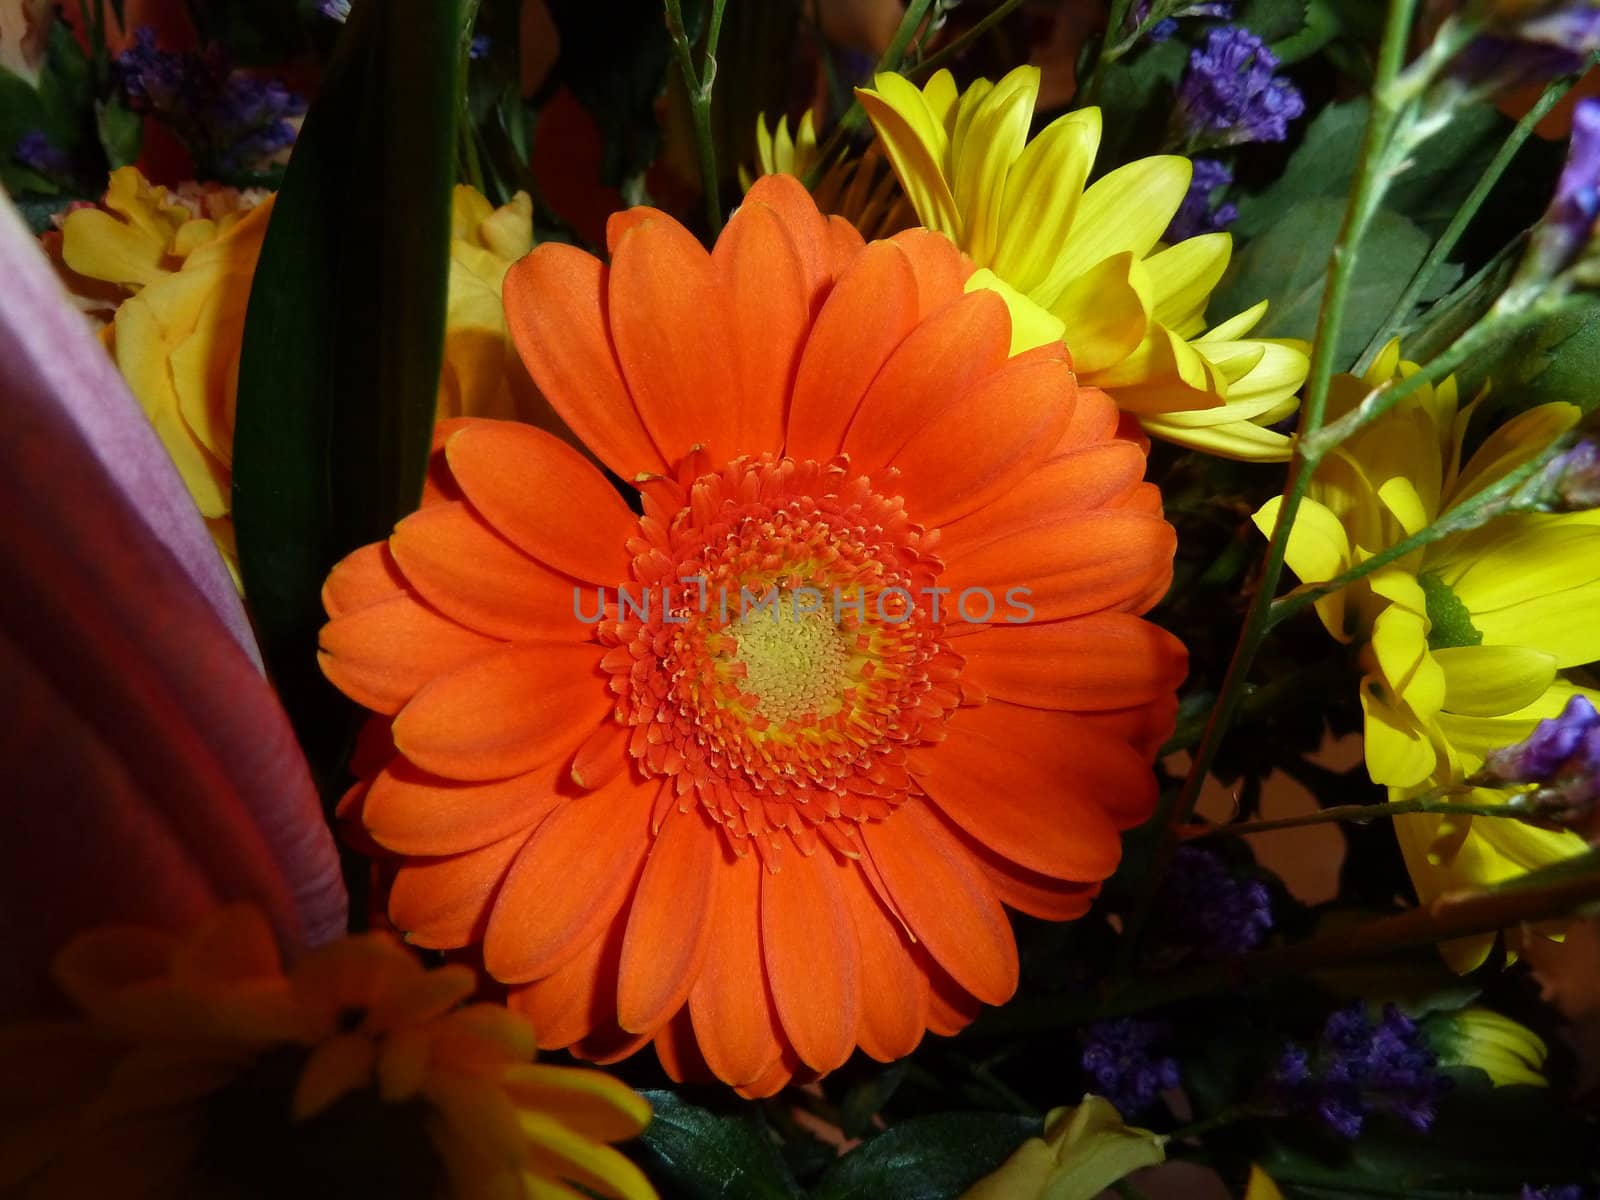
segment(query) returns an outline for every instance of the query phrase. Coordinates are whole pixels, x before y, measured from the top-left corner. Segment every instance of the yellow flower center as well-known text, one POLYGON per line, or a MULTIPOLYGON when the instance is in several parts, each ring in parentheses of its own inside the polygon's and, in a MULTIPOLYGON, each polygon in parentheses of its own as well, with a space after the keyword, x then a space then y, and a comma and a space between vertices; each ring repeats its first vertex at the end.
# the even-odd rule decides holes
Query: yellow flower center
POLYGON ((767 609, 748 612, 731 630, 737 645, 736 658, 745 668, 744 686, 759 702, 760 714, 774 721, 798 720, 813 714, 827 716, 840 709, 850 655, 844 634, 828 609, 832 599, 814 592, 777 591, 776 602, 767 609), (824 607, 809 612, 816 603, 824 607))

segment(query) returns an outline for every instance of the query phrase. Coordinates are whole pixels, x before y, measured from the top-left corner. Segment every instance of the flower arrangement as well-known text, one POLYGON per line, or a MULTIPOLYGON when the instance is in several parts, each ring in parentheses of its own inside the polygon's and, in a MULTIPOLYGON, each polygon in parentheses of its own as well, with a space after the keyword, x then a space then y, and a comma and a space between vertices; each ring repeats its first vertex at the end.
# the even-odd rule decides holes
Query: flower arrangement
POLYGON ((471 0, 179 4, 0 0, 0 361, 5 361, 0 679, 9 796, 0 823, 0 1196, 1090 1200, 1094 1197, 1600 1197, 1595 1025, 1600 868, 1600 430, 1597 406, 1600 8, 1588 0, 1102 0, 814 2, 471 0))

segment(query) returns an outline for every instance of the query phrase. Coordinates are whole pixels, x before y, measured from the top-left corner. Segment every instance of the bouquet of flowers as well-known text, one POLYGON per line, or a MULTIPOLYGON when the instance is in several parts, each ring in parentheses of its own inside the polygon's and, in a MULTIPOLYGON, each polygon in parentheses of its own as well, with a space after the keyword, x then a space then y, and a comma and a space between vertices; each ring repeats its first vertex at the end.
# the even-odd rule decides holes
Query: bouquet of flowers
POLYGON ((0 0, 0 360, 2 364, 0 663, 6 791, 0 826, 0 1196, 36 1200, 288 1197, 1083 1200, 1098 1196, 1600 1198, 1600 241, 1600 4, 1592 0, 191 0, 0 0))

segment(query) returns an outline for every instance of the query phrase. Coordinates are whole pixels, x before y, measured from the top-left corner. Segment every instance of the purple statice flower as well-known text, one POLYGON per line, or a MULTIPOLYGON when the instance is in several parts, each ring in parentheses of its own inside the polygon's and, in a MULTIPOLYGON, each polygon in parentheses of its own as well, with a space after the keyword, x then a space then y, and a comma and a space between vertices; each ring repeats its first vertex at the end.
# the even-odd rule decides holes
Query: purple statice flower
MULTIPOLYGON (((1225 20, 1231 18, 1234 5, 1233 0, 1183 4, 1155 23, 1148 31, 1149 40, 1155 44, 1169 41, 1177 32, 1180 18, 1208 17, 1225 20)), ((1138 0, 1129 13, 1126 25, 1127 32, 1131 34, 1141 27, 1151 16, 1153 0, 1138 0)))
POLYGON ((1174 857, 1161 891, 1156 927, 1165 941, 1183 947, 1202 959, 1217 960, 1240 956, 1258 947, 1273 924, 1270 892, 1262 882, 1237 878, 1218 854, 1196 847, 1179 847, 1174 857))
POLYGON ((135 111, 153 114, 174 130, 195 155, 202 168, 217 166, 230 171, 242 170, 293 143, 297 131, 289 119, 305 112, 305 101, 278 82, 263 80, 234 69, 220 46, 201 52, 174 53, 158 48, 152 28, 139 27, 131 44, 114 62, 114 72, 127 105, 135 111))
POLYGON ((1600 442, 1593 436, 1586 436, 1569 449, 1557 455, 1545 468, 1544 474, 1548 490, 1548 503, 1552 511, 1571 512, 1600 508, 1600 442))
POLYGON ((1173 243, 1202 234, 1222 231, 1238 217, 1237 207, 1231 203, 1216 203, 1217 193, 1229 185, 1233 179, 1232 171, 1227 165, 1215 159, 1200 158, 1194 160, 1191 184, 1181 205, 1164 235, 1164 240, 1173 243))
POLYGON ((481 60, 487 56, 491 47, 491 40, 488 35, 478 34, 473 37, 469 45, 468 56, 469 60, 481 60))
POLYGON ((1275 75, 1280 62, 1258 37, 1240 26, 1223 26, 1209 32, 1205 46, 1191 52, 1188 68, 1178 88, 1175 123, 1191 151, 1202 148, 1285 140, 1290 122, 1305 112, 1304 98, 1292 83, 1275 75))
POLYGON ((1593 819, 1600 796, 1600 713, 1586 696, 1575 693, 1558 716, 1541 721, 1524 741, 1491 752, 1471 782, 1495 785, 1538 784, 1529 795, 1516 800, 1530 815, 1559 826, 1579 827, 1579 832, 1593 834, 1593 819))
POLYGON ((351 0, 319 0, 317 11, 325 18, 342 23, 348 19, 351 6, 351 0))
POLYGON ((1554 1185, 1535 1188, 1531 1185, 1524 1185, 1519 1194, 1519 1200, 1590 1200, 1592 1193, 1582 1185, 1572 1184, 1568 1185, 1554 1185))
POLYGON ((1268 1081, 1268 1089, 1292 1109, 1313 1113, 1338 1134, 1352 1140, 1359 1135, 1368 1116, 1376 1112, 1391 1115, 1424 1132, 1435 1118, 1438 1099, 1450 1082, 1436 1071, 1437 1061, 1416 1024, 1392 1005, 1386 1006, 1382 1018, 1374 1023, 1360 1001, 1329 1015, 1314 1047, 1288 1045, 1268 1081))
POLYGON ((1523 270, 1547 279, 1565 270, 1576 261, 1590 242, 1600 210, 1600 100, 1590 98, 1580 101, 1574 112, 1567 159, 1550 204, 1536 230, 1523 270))
POLYGON ((1529 736, 1519 743, 1489 752, 1479 777, 1486 782, 1509 784, 1550 783, 1571 767, 1575 758, 1580 758, 1580 766, 1599 765, 1582 762, 1587 748, 1592 754, 1600 728, 1600 715, 1587 697, 1575 693, 1558 716, 1540 721, 1529 736))
POLYGON ((1172 1034, 1170 1027, 1165 1021, 1152 1019, 1118 1018, 1094 1023, 1082 1032, 1081 1066, 1092 1081, 1093 1091, 1108 1100, 1125 1119, 1131 1119, 1152 1107, 1161 1092, 1181 1086, 1179 1068, 1175 1058, 1155 1053, 1155 1048, 1172 1034))
POLYGON ((51 180, 70 176, 73 172, 73 163, 71 157, 54 144, 42 130, 32 130, 20 137, 12 150, 12 157, 17 163, 51 180))

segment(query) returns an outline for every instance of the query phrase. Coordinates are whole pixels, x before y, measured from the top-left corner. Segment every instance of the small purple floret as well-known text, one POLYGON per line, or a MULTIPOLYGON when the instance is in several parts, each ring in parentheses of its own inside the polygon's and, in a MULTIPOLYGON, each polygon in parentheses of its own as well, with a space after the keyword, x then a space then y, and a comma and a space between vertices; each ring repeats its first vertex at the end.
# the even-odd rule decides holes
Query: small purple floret
POLYGON ((1172 1034, 1170 1027, 1164 1020, 1119 1018, 1093 1023, 1082 1032, 1081 1066, 1092 1081, 1093 1091, 1108 1100, 1126 1120, 1151 1109, 1161 1092, 1179 1087, 1182 1079, 1175 1058, 1155 1053, 1155 1048, 1172 1034))
POLYGON ((1191 149, 1285 140, 1289 123, 1305 112, 1304 98, 1292 83, 1275 75, 1280 62, 1258 37, 1242 27, 1228 26, 1211 30, 1203 47, 1191 52, 1188 69, 1178 89, 1176 119, 1191 149))

